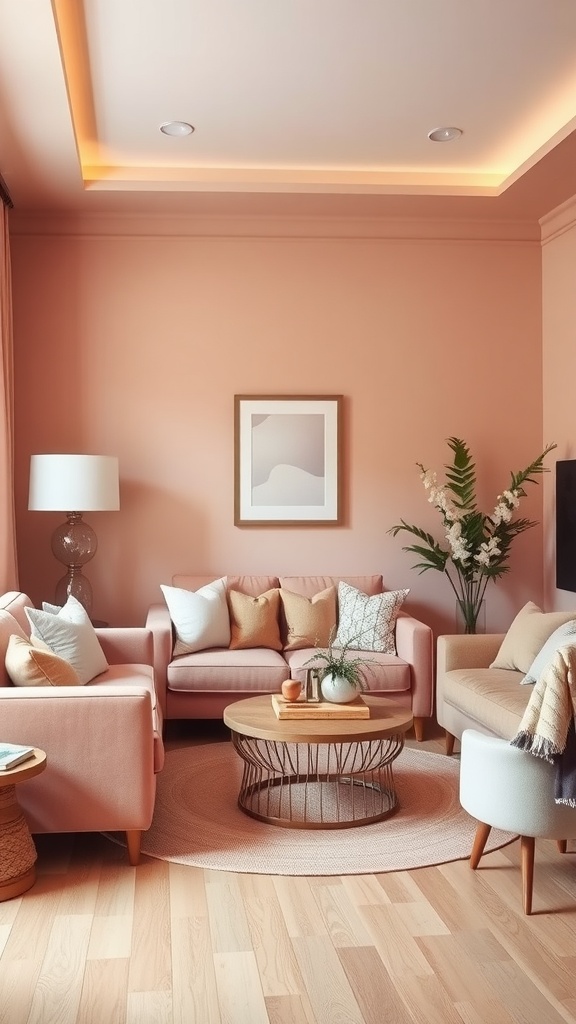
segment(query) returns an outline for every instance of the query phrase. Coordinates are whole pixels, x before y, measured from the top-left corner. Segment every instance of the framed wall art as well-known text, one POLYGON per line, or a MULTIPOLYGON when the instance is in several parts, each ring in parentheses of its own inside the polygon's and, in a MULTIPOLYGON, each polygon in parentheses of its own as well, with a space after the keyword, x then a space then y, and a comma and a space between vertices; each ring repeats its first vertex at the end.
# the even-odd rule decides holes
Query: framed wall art
POLYGON ((236 395, 235 403, 235 526, 278 525, 339 525, 341 521, 341 420, 342 396, 254 396, 236 395))

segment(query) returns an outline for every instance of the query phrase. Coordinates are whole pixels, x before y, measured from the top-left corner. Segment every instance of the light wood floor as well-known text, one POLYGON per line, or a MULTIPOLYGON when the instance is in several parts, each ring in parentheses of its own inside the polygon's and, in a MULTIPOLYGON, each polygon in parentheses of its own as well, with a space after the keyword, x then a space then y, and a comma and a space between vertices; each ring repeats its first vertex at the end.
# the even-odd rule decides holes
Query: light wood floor
MULTIPOLYGON (((485 857, 475 874, 464 861, 412 871, 365 876, 293 878, 204 871, 144 857, 138 868, 129 868, 122 849, 99 835, 38 837, 38 881, 24 897, 0 904, 0 1024, 410 1024, 557 1024, 576 1021, 576 854, 562 857, 552 842, 538 843, 533 917, 525 918, 521 909, 518 842, 485 857)), ((167 746, 225 738, 223 727, 200 734, 173 722, 167 746)), ((423 748, 442 751, 439 729, 423 748)))

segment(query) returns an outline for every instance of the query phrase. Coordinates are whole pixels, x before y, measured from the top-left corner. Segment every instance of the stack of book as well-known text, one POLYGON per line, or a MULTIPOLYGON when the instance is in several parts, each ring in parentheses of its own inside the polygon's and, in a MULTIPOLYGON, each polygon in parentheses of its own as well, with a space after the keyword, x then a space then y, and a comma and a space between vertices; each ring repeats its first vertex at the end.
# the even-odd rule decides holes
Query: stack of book
POLYGON ((6 771, 16 766, 34 756, 35 748, 33 747, 0 742, 0 771, 6 771))

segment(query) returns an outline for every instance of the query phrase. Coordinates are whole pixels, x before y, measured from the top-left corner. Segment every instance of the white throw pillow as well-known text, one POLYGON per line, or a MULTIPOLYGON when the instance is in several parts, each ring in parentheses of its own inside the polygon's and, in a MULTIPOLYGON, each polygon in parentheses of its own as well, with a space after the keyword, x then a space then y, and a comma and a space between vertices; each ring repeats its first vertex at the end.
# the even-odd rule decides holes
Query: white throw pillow
POLYGON ((76 598, 70 595, 66 603, 57 614, 29 607, 25 609, 31 628, 31 638, 33 642, 39 640, 48 647, 51 651, 71 664, 76 671, 81 684, 85 684, 108 668, 108 663, 86 610, 76 598))
POLYGON ((231 637, 230 621, 226 593, 226 580, 222 578, 194 591, 163 585, 161 587, 175 631, 176 637, 173 652, 175 656, 214 647, 228 648, 231 637))
POLYGON ((576 620, 573 619, 559 626, 548 638, 532 663, 527 673, 521 681, 522 684, 535 684, 543 670, 549 665, 558 649, 565 646, 576 646, 576 620))
POLYGON ((395 623, 401 606, 409 593, 409 589, 385 592, 370 597, 341 580, 338 589, 338 607, 339 621, 334 646, 339 647, 346 645, 352 649, 372 651, 396 655, 395 634, 395 623))

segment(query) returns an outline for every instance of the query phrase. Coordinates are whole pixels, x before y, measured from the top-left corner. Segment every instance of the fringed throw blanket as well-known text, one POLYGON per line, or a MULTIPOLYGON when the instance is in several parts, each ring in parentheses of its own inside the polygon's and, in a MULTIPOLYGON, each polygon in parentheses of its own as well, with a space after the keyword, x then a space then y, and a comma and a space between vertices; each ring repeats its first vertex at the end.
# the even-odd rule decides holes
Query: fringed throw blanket
POLYGON ((537 680, 522 719, 518 733, 510 743, 515 746, 554 763, 556 768, 555 803, 568 805, 576 808, 576 646, 566 646, 559 649, 552 660, 537 680))

